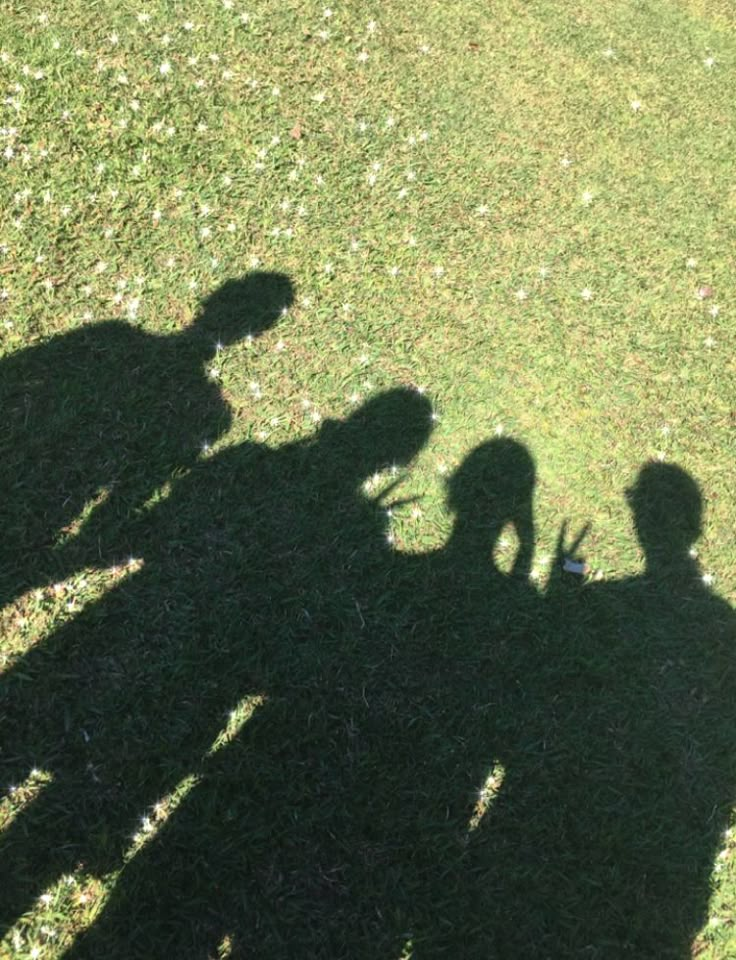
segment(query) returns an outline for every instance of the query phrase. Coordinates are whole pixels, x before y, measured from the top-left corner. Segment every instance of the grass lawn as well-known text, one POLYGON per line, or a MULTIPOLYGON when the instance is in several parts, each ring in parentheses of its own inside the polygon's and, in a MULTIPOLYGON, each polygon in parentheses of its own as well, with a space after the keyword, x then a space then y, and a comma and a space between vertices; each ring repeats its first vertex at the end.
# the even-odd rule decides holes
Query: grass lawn
POLYGON ((736 957, 736 548, 734 288, 736 16, 729 0, 611 0, 583 5, 527 0, 404 3, 120 0, 6 0, 0 12, 0 516, 0 958, 479 958, 719 960, 736 957), (562 570, 563 558, 587 563, 584 576, 562 570))

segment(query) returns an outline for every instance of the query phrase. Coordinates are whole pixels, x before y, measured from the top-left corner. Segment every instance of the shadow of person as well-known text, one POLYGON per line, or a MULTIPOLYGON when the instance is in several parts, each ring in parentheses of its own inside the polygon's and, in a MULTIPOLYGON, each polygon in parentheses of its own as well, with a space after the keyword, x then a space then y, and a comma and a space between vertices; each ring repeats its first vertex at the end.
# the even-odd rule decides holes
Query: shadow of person
MULTIPOLYGON (((536 466, 526 446, 510 438, 488 440, 472 451, 449 479, 447 502, 455 517, 448 544, 431 554, 396 561, 412 584, 412 605, 404 617, 406 631, 419 622, 422 641, 403 644, 405 677, 419 677, 422 688, 414 697, 423 707, 412 717, 409 732, 389 739, 405 745, 397 776, 403 777, 401 791, 393 784, 392 791, 401 801, 386 807, 398 823, 402 822, 402 808, 416 810, 414 829, 407 849, 401 887, 408 900, 406 908, 412 958, 487 955, 483 916, 478 914, 478 885, 484 881, 473 866, 472 850, 490 801, 489 782, 513 761, 516 745, 520 671, 533 655, 546 631, 544 603, 531 579, 535 543, 534 498, 536 466)), ((381 955, 398 957, 402 947, 381 955)), ((391 822, 385 817, 385 830, 390 834, 391 822)))
POLYGON ((466 950, 464 956, 621 959, 684 960, 692 955, 693 941, 707 919, 711 875, 736 786, 734 671, 734 610, 705 587, 689 551, 700 533, 702 498, 695 480, 675 465, 645 465, 628 497, 647 564, 643 575, 585 586, 553 578, 546 597, 547 637, 528 660, 517 663, 518 683, 525 691, 511 716, 516 735, 499 793, 474 841, 468 865, 476 885, 475 914, 481 934, 478 950, 466 950))
POLYGON ((387 553, 383 512, 361 495, 361 484, 379 469, 407 464, 427 440, 431 425, 429 402, 414 391, 397 389, 375 397, 345 421, 327 421, 313 438, 273 450, 245 443, 199 462, 136 529, 143 568, 29 654, 4 681, 5 742, 16 769, 38 766, 53 772, 53 784, 3 833, 0 867, 4 920, 11 923, 47 885, 79 864, 96 876, 121 866, 141 818, 168 809, 191 775, 202 780, 153 841, 128 864, 99 927, 79 942, 78 953, 99 956, 99 948, 129 956, 192 956, 226 920, 248 888, 243 865, 269 853, 269 836, 285 829, 294 812, 275 795, 259 807, 258 764, 284 763, 283 773, 310 797, 337 726, 342 728, 341 701, 353 702, 365 662, 365 624, 379 600, 387 553), (234 744, 218 750, 212 746, 227 741, 228 713, 249 697, 268 698, 245 730, 257 729, 250 769, 242 772, 234 744), (115 918, 140 911, 140 929, 115 940, 115 918), (191 896, 202 906, 195 927, 181 913, 191 896), (246 839, 240 828, 244 816, 253 820, 246 839), (192 820, 203 822, 189 836, 192 820), (317 752, 310 759, 307 740, 317 752))
POLYGON ((221 347, 269 328, 293 300, 292 284, 285 275, 260 271, 226 283, 205 300, 194 322, 178 334, 156 335, 118 320, 91 324, 12 354, 0 362, 0 485, 3 515, 0 554, 0 608, 27 590, 63 579, 84 566, 109 565, 120 560, 121 535, 132 514, 179 469, 193 464, 204 441, 213 441, 228 430, 231 415, 216 383, 206 375, 205 365, 221 347))
POLYGON ((415 394, 398 392, 381 398, 347 423, 326 424, 314 442, 277 450, 257 472, 271 508, 248 486, 249 519, 242 520, 243 478, 254 474, 238 449, 219 456, 190 487, 186 480, 170 502, 172 518, 188 514, 185 503, 202 501, 204 489, 229 505, 227 551, 234 579, 223 583, 222 545, 212 561, 213 577, 196 574, 196 583, 216 578, 219 596, 231 594, 238 614, 218 616, 218 644, 229 621, 237 625, 236 649, 247 621, 248 671, 238 690, 263 691, 267 699, 239 734, 217 753, 188 759, 200 779, 182 807, 126 869, 101 920, 68 956, 210 956, 227 935, 233 958, 258 948, 260 956, 399 956, 404 917, 419 928, 432 926, 433 900, 462 851, 474 798, 470 795, 487 763, 500 665, 499 646, 523 641, 538 596, 528 585, 534 535, 531 501, 535 467, 524 447, 510 440, 494 441, 475 450, 449 483, 450 503, 458 516, 448 546, 425 556, 391 555, 385 540, 385 518, 359 494, 362 481, 384 466, 408 461, 426 438, 430 411, 415 394), (510 523, 518 532, 519 548, 509 574, 492 565, 493 545, 510 523), (242 542, 259 558, 259 580, 268 597, 265 605, 243 559, 231 551, 242 542), (253 665, 261 658, 260 683, 253 683, 253 665))

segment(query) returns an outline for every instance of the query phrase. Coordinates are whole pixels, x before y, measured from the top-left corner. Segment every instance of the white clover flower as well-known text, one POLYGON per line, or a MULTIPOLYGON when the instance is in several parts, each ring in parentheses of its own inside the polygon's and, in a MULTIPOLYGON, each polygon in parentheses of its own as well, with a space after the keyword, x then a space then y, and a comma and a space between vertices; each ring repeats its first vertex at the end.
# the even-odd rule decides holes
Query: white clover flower
POLYGON ((703 60, 704 65, 708 68, 712 68, 715 64, 715 60, 711 55, 703 60))
POLYGON ((638 99, 633 99, 635 100, 630 101, 630 106, 633 112, 640 112, 642 104, 638 99))
POLYGON ((582 193, 582 204, 589 205, 592 201, 594 197, 593 192, 587 190, 582 193))
POLYGON ((367 51, 363 50, 358 53, 356 58, 359 63, 365 63, 369 59, 369 55, 367 51))
POLYGON ((573 162, 568 156, 563 156, 560 160, 560 164, 563 168, 567 168, 571 166, 573 162))
POLYGON ((520 288, 515 292, 515 296, 518 301, 525 301, 528 297, 528 293, 524 288, 520 288))
POLYGON ((581 298, 587 301, 591 300, 593 296, 593 293, 591 289, 586 287, 580 293, 581 298))
POLYGON ((480 216, 486 216, 489 212, 489 207, 486 203, 481 203, 476 209, 476 213, 480 216))
POLYGON ((160 74, 165 76, 170 74, 172 68, 170 62, 166 61, 160 64, 159 69, 160 74))
POLYGON ((371 34, 375 33, 377 28, 377 22, 374 20, 370 20, 367 25, 367 32, 371 34))
POLYGON ((713 574, 709 573, 705 573, 702 577, 702 581, 705 586, 711 586, 714 582, 715 578, 713 574))

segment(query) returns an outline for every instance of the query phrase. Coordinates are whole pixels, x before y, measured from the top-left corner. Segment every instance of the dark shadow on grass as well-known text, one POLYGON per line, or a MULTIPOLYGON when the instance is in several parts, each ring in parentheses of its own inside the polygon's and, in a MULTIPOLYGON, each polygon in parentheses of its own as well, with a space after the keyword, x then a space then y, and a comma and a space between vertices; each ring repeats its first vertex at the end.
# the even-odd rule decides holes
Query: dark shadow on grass
POLYGON ((382 467, 408 465, 430 435, 430 406, 418 393, 399 389, 377 396, 344 422, 326 422, 311 439, 272 450, 246 443, 201 461, 172 484, 171 495, 125 529, 144 567, 18 662, 3 683, 3 759, 17 779, 33 765, 54 771, 55 780, 0 838, 0 884, 9 921, 51 882, 79 865, 95 876, 120 867, 136 833, 142 848, 128 861, 98 922, 68 951, 68 958, 213 958, 227 938, 231 957, 405 958, 567 958, 684 960, 707 912, 710 876, 734 795, 734 611, 703 585, 688 550, 700 531, 701 495, 692 478, 674 466, 645 466, 629 500, 648 564, 643 576, 586 585, 559 575, 563 542, 545 595, 532 584, 535 465, 528 451, 514 440, 495 440, 477 447, 449 480, 448 500, 457 520, 446 547, 418 557, 395 552, 387 540, 386 512, 397 489, 371 501, 363 483, 382 467), (502 535, 512 527, 519 545, 503 565, 502 535))
POLYGON ((120 321, 91 324, 14 353, 0 362, 0 493, 2 497, 2 538, 0 542, 0 609, 27 590, 62 580, 81 567, 112 564, 124 560, 125 528, 141 505, 178 471, 196 462, 204 442, 212 443, 227 431, 231 417, 217 384, 208 378, 205 366, 220 347, 267 330, 294 300, 290 280, 281 274, 256 272, 227 282, 204 301, 193 323, 179 332, 161 336, 120 321), (85 516, 82 512, 95 500, 98 505, 85 516))

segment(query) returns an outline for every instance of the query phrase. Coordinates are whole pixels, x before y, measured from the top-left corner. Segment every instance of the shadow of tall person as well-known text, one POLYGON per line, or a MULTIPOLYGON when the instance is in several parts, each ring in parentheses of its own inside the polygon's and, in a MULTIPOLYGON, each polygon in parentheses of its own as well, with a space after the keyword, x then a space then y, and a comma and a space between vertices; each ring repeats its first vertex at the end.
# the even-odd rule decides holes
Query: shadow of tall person
POLYGON ((645 465, 629 495, 636 530, 647 561, 643 575, 585 586, 553 578, 546 596, 548 634, 533 656, 518 665, 519 683, 527 690, 510 719, 517 732, 501 789, 470 849, 468 866, 476 889, 474 915, 481 934, 477 948, 463 953, 468 957, 590 958, 596 960, 685 960, 691 956, 694 939, 707 919, 711 875, 736 788, 734 639, 736 627, 733 609, 705 587, 689 551, 700 533, 702 498, 696 482, 676 465, 645 465))
POLYGON ((205 366, 219 348, 269 328, 294 298, 289 278, 277 273, 258 272, 228 281, 205 300, 194 322, 178 334, 156 335, 118 320, 88 325, 10 355, 0 363, 0 490, 2 497, 2 541, 0 545, 0 608, 26 590, 62 579, 83 566, 110 565, 120 560, 122 533, 134 512, 177 471, 194 463, 204 441, 212 442, 228 430, 231 414, 216 383, 208 378, 205 366))
MULTIPOLYGON (((97 956, 101 941, 117 956, 189 956, 229 919, 234 897, 246 897, 245 863, 252 865, 260 853, 253 831, 261 830, 261 843, 285 830, 293 812, 275 796, 257 808, 257 762, 285 764, 283 774, 305 790, 330 788, 320 772, 340 715, 339 699, 355 697, 365 664, 364 627, 379 599, 388 548, 381 509, 361 495, 361 484, 379 469, 407 464, 426 441, 431 425, 429 403, 414 391, 399 389, 375 397, 344 422, 326 421, 315 437, 274 450, 243 443, 197 464, 134 531, 144 568, 25 657, 3 682, 4 738, 15 770, 42 767, 53 772, 54 782, 2 835, 0 873, 5 921, 10 923, 46 886, 79 863, 96 876, 120 866, 142 817, 165 808, 190 774, 203 778, 154 843, 127 866, 108 913, 90 939, 90 954, 97 956), (212 752, 231 710, 249 696, 268 698, 254 720, 262 750, 239 781, 234 747, 212 752), (138 933, 110 939, 109 927, 121 910, 137 915, 138 933), (201 905, 201 913, 184 920, 188 896, 201 905), (205 815, 205 827, 189 835, 191 822, 205 815), (246 815, 254 820, 245 837, 239 825, 246 815), (245 886, 231 889, 233 872, 245 886), (157 884, 154 900, 146 883, 157 884), (295 742, 306 752, 294 755, 295 742)), ((301 875, 314 869, 304 861, 301 875)))

